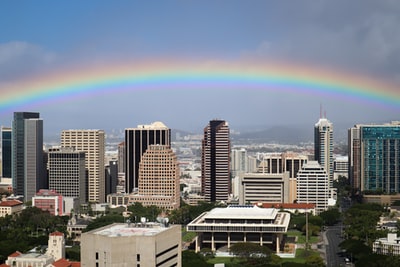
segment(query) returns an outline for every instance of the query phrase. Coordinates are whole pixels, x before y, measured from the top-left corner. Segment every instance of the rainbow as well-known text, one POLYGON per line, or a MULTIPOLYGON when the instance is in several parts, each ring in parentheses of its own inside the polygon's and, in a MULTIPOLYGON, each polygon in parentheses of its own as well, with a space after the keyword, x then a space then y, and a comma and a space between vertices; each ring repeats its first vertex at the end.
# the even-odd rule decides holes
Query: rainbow
POLYGON ((343 99, 348 101, 400 111, 400 89, 395 85, 364 76, 301 65, 279 63, 235 62, 181 62, 161 61, 146 61, 148 62, 122 63, 116 63, 108 65, 85 66, 81 67, 59 70, 32 77, 10 84, 0 84, 0 114, 33 104, 43 105, 48 102, 61 101, 89 95, 140 90, 167 90, 171 89, 188 90, 200 90, 207 88, 229 90, 233 89, 248 90, 259 90, 283 93, 318 95, 329 98, 343 99))

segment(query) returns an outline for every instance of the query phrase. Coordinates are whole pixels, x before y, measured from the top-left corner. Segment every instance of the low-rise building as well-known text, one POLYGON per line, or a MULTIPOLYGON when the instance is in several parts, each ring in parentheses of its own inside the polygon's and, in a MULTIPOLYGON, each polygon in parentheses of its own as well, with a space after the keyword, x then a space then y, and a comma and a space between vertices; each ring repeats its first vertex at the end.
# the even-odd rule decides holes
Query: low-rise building
POLYGON ((191 232, 196 232, 195 247, 196 252, 199 252, 202 247, 210 247, 212 251, 216 251, 219 247, 226 246, 230 248, 232 244, 242 242, 248 242, 257 243, 261 245, 274 245, 278 254, 283 247, 283 236, 287 231, 290 220, 290 213, 285 212, 281 212, 277 209, 273 208, 260 208, 256 206, 229 206, 226 208, 215 208, 209 212, 205 212, 199 216, 187 225, 187 230, 191 232))
POLYGON ((22 202, 18 200, 8 200, 0 202, 0 217, 4 217, 7 215, 11 215, 20 213, 23 207, 23 202, 22 202))
POLYGON ((54 262, 54 260, 52 256, 38 253, 30 253, 24 254, 18 251, 17 251, 8 256, 8 257, 5 263, 10 266, 15 267, 26 267, 30 266, 39 267, 46 267, 50 264, 54 262))
POLYGON ((398 235, 395 233, 388 233, 386 238, 380 238, 376 240, 373 244, 373 252, 378 254, 387 255, 400 255, 400 238, 396 236, 398 235))
POLYGON ((117 223, 87 232, 82 234, 81 241, 81 266, 85 267, 94 266, 100 267, 111 266, 130 266, 151 267, 158 266, 160 267, 173 266, 181 267, 181 225, 166 226, 158 223, 148 223, 145 219, 139 224, 119 224, 117 223))
POLYGON ((42 209, 43 211, 47 211, 51 214, 57 216, 62 216, 64 211, 64 207, 63 196, 55 191, 56 190, 40 189, 35 195, 32 199, 32 206, 42 209))

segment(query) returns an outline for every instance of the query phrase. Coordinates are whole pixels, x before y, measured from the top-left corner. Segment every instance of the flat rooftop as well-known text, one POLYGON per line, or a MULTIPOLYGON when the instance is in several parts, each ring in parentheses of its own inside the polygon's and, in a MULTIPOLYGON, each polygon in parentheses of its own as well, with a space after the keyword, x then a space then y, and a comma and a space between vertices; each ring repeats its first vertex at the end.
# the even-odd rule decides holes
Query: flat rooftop
POLYGON ((272 220, 276 218, 278 210, 274 208, 260 208, 256 206, 229 206, 226 208, 215 208, 209 212, 204 216, 204 219, 270 219, 272 220))
POLYGON ((146 223, 146 225, 136 224, 132 223, 129 225, 125 223, 124 224, 120 224, 115 224, 91 231, 91 234, 101 235, 111 237, 117 237, 124 236, 122 237, 137 236, 153 236, 170 228, 156 223, 146 223))

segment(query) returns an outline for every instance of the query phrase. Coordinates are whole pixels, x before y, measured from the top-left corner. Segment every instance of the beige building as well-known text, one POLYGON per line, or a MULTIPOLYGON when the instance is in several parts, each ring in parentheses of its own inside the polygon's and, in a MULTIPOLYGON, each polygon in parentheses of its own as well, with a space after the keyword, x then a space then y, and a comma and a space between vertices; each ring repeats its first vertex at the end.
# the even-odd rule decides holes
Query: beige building
POLYGON ((99 267, 111 266, 130 267, 152 267, 157 266, 161 267, 172 266, 181 266, 181 225, 164 226, 160 224, 143 222, 142 224, 114 224, 90 231, 82 234, 81 245, 81 266, 84 267, 94 266, 99 267))
POLYGON ((248 173, 240 174, 239 191, 239 204, 245 204, 261 202, 276 203, 288 203, 289 199, 289 171, 284 173, 276 173, 272 174, 266 173, 248 173))
POLYGON ((56 261, 60 259, 65 258, 65 241, 64 234, 60 232, 54 232, 49 235, 48 246, 46 254, 52 257, 53 257, 54 261, 56 261))
POLYGON ((21 212, 21 211, 23 207, 23 202, 16 200, 7 200, 9 201, 4 201, 0 202, 0 217, 4 217, 7 215, 17 214, 17 213, 21 212))
POLYGON ((105 201, 105 173, 104 169, 105 155, 105 134, 103 130, 63 130, 61 136, 61 147, 70 147, 75 148, 76 151, 84 151, 86 156, 86 162, 85 166, 88 171, 88 193, 87 197, 89 202, 94 202, 101 203, 105 201))
POLYGON ((139 166, 139 183, 138 194, 134 194, 130 195, 129 200, 130 203, 140 202, 145 206, 155 205, 161 208, 170 210, 179 208, 180 204, 179 168, 176 155, 168 145, 150 145, 146 151, 142 156, 139 166))

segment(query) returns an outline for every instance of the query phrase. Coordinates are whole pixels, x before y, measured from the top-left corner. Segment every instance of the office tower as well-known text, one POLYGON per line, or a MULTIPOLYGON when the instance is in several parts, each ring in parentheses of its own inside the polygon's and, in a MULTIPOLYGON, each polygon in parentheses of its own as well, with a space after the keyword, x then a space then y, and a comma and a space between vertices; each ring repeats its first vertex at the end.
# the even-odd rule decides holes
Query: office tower
POLYGON ((281 174, 287 172, 289 173, 289 196, 288 201, 291 203, 295 201, 297 197, 297 179, 296 177, 298 172, 302 167, 308 160, 308 156, 292 152, 287 152, 283 153, 262 153, 257 156, 262 160, 258 168, 258 173, 273 174, 281 174))
POLYGON ((214 202, 217 201, 227 201, 231 190, 230 163, 230 135, 228 123, 222 120, 211 120, 208 125, 204 129, 204 136, 202 142, 202 168, 201 172, 202 178, 202 191, 206 201, 214 202))
POLYGON ((49 149, 48 156, 48 166, 49 188, 56 191, 65 197, 73 197, 78 198, 80 203, 83 204, 87 202, 87 181, 85 153, 84 151, 78 151, 71 147, 64 147, 60 148, 55 148, 49 149))
POLYGON ((308 204, 312 203, 316 205, 316 210, 317 214, 318 214, 328 209, 328 201, 330 194, 329 177, 324 167, 323 167, 316 161, 308 161, 297 174, 297 203, 308 204))
POLYGON ((106 172, 106 185, 105 189, 106 193, 106 197, 109 194, 116 193, 116 191, 118 183, 118 173, 119 165, 117 160, 110 160, 108 165, 107 165, 105 170, 106 172))
POLYGON ((242 148, 243 149, 232 149, 231 154, 231 164, 232 172, 233 178, 241 173, 245 173, 248 172, 248 158, 246 149, 242 148))
POLYGON ((289 199, 289 172, 285 172, 283 173, 274 174, 258 173, 244 173, 240 174, 239 191, 240 191, 239 198, 239 204, 243 205, 246 204, 254 204, 259 202, 264 203, 288 203, 289 199))
POLYGON ((25 119, 25 162, 25 191, 24 196, 27 201, 31 200, 32 198, 39 189, 46 187, 46 177, 44 164, 43 143, 43 121, 40 119, 25 119))
POLYGON ((339 156, 334 159, 334 175, 333 180, 336 181, 338 180, 340 176, 348 178, 349 166, 348 161, 348 157, 346 156, 339 156))
POLYGON ((125 173, 125 142, 122 142, 118 144, 118 173, 125 173))
POLYGON ((0 130, 1 131, 0 140, 1 140, 0 149, 1 152, 0 157, 1 166, 0 169, 0 177, 7 178, 11 178, 12 176, 12 130, 13 129, 2 126, 0 130))
POLYGON ((143 154, 147 149, 149 145, 155 144, 162 145, 171 145, 171 133, 170 129, 161 122, 155 122, 149 125, 140 125, 136 128, 131 128, 125 129, 125 179, 126 193, 130 193, 134 190, 138 188, 139 170, 139 165, 141 158, 143 154))
POLYGON ((349 177, 352 185, 355 190, 376 192, 382 192, 387 194, 396 193, 400 193, 400 122, 396 121, 388 124, 366 125, 356 125, 349 130, 349 177))
POLYGON ((315 124, 314 131, 314 147, 315 159, 320 165, 324 167, 327 172, 329 176, 330 182, 330 186, 332 186, 333 176, 333 160, 334 162, 333 153, 333 125, 330 121, 325 118, 320 118, 318 122, 315 124))
POLYGON ((79 151, 85 151, 86 161, 85 166, 88 172, 87 197, 89 202, 94 202, 101 203, 105 201, 105 173, 104 169, 105 155, 105 134, 103 130, 63 130, 61 136, 61 147, 72 147, 79 151))
POLYGON ((145 206, 155 205, 163 209, 171 210, 179 208, 180 204, 179 167, 176 155, 169 146, 163 145, 150 145, 142 156, 139 166, 139 185, 137 194, 131 195, 129 199, 130 203, 140 202, 145 206))
MULTIPOLYGON (((26 136, 25 124, 25 120, 30 119, 39 119, 39 113, 33 112, 14 112, 14 116, 12 124, 12 172, 13 186, 14 194, 23 196, 26 192, 26 153, 26 147, 33 145, 27 143, 26 136)), ((24 200, 27 200, 26 195, 24 200)))

